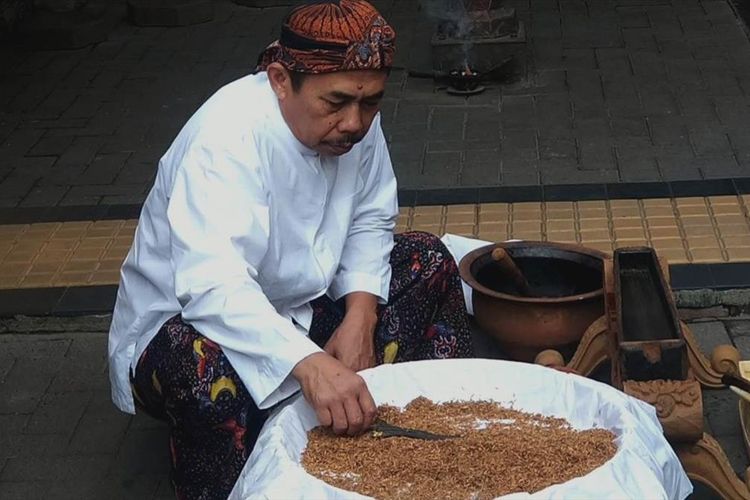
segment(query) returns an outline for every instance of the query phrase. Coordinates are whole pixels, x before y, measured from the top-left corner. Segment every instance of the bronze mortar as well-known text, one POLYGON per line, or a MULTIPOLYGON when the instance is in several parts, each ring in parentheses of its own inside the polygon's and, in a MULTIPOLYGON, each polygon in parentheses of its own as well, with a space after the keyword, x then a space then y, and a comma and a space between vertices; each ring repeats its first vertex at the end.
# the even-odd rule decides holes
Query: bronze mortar
POLYGON ((513 360, 531 362, 540 351, 551 348, 566 352, 572 352, 588 327, 605 312, 603 288, 604 278, 603 261, 608 258, 607 254, 581 246, 548 242, 524 242, 496 243, 479 248, 464 256, 459 265, 460 276, 473 290, 474 316, 480 328, 495 338, 505 353, 513 360), (522 296, 490 255, 497 246, 505 249, 528 280, 533 296, 522 296))

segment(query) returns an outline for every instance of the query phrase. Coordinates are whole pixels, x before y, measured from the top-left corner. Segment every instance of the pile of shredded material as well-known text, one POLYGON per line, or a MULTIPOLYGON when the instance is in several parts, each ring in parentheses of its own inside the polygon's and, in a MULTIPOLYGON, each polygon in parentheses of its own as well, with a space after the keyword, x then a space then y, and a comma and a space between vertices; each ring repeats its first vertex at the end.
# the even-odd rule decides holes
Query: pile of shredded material
POLYGON ((617 449, 614 434, 606 429, 574 430, 565 420, 512 410, 490 402, 452 402, 437 405, 424 398, 417 398, 403 410, 387 406, 379 407, 379 417, 391 424, 461 437, 439 441, 429 441, 398 437, 374 437, 370 432, 354 438, 335 436, 328 429, 316 428, 309 432, 307 449, 303 452, 302 463, 307 472, 336 487, 381 499, 406 498, 487 499, 514 492, 533 492, 587 474, 613 457, 617 449))

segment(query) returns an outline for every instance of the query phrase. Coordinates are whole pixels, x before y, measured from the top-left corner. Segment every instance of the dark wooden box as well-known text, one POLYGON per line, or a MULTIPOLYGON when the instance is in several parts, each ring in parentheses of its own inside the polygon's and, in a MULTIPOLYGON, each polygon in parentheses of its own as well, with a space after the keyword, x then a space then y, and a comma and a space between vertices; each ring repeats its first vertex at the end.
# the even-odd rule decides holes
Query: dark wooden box
POLYGON ((614 378, 622 382, 627 380, 642 381, 660 379, 683 380, 687 378, 688 363, 686 346, 671 291, 654 250, 647 247, 617 249, 614 253, 614 279, 617 320, 616 333, 617 337, 618 357, 613 367, 616 372, 614 378))

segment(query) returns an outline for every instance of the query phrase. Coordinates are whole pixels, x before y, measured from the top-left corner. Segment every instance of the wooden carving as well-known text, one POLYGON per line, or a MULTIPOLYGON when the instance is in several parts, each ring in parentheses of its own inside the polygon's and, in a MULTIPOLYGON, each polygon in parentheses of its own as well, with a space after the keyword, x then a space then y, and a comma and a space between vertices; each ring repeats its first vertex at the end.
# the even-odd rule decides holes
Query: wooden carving
POLYGON ((694 380, 655 380, 651 381, 624 381, 623 388, 625 393, 653 405, 664 430, 665 436, 672 442, 694 442, 702 438, 703 432, 703 409, 700 384, 694 380))
POLYGON ((610 384, 617 389, 622 389, 622 374, 621 365, 615 361, 618 359, 618 322, 616 289, 614 273, 614 261, 611 259, 606 259, 603 264, 604 286, 605 312, 607 335, 607 356, 611 363, 611 367, 610 384))
POLYGON ((701 351, 695 338, 687 325, 681 321, 682 335, 685 340, 687 348, 689 366, 692 373, 702 386, 709 388, 725 388, 721 381, 721 376, 725 373, 738 373, 738 367, 739 353, 731 346, 724 347, 720 346, 716 348, 710 362, 701 351))
POLYGON ((704 433, 700 440, 692 444, 687 443, 675 444, 674 448, 687 474, 691 479, 699 481, 707 485, 717 492, 723 498, 729 500, 750 500, 750 491, 746 482, 741 481, 732 468, 724 452, 719 444, 713 437, 704 433))
POLYGON ((582 337, 580 342, 573 356, 567 366, 569 368, 584 376, 589 376, 598 366, 609 358, 611 348, 606 316, 602 316, 589 326, 582 337))
POLYGON ((715 347, 711 354, 711 365, 714 370, 721 375, 730 374, 735 376, 739 374, 739 370, 740 354, 736 347, 728 344, 723 344, 715 347))
POLYGON ((540 365, 547 367, 555 368, 562 367, 565 365, 564 359, 562 355, 559 351, 552 349, 547 349, 541 352, 534 358, 534 363, 540 365))

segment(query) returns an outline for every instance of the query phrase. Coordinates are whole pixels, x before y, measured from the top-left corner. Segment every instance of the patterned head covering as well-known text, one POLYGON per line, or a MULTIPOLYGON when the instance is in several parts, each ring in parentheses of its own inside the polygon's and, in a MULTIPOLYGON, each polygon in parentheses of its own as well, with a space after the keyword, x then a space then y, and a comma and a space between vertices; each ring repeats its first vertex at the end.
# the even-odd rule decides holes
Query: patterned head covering
POLYGON ((291 71, 313 74, 365 69, 383 69, 392 66, 395 47, 395 32, 375 8, 364 0, 315 0, 293 9, 285 19, 282 25, 280 38, 267 47, 260 56, 256 71, 264 71, 271 62, 278 62, 291 71))

